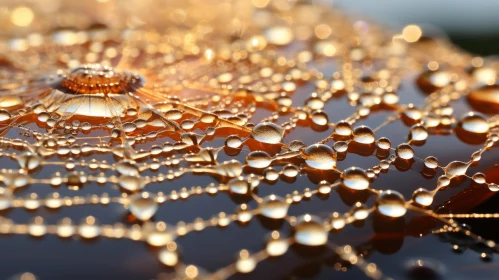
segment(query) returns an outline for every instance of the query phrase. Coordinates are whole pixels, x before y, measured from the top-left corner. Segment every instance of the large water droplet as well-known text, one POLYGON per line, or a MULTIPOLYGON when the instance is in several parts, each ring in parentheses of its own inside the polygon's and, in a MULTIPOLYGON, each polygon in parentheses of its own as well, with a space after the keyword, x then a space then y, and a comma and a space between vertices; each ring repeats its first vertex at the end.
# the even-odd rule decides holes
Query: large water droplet
POLYGON ((251 136, 256 140, 263 143, 272 144, 276 144, 281 142, 284 134, 284 129, 278 125, 274 123, 267 122, 263 122, 256 125, 251 132, 251 136))
POLYGON ((293 228, 294 234, 294 238, 296 243, 307 246, 320 246, 326 244, 328 240, 328 233, 321 219, 315 216, 310 215, 306 214, 297 218, 296 223, 293 228))
POLYGON ((354 141, 360 144, 364 144, 368 145, 374 143, 375 139, 375 135, 373 131, 369 127, 365 126, 359 126, 354 129, 353 133, 354 141))
POLYGON ((470 133, 479 134, 484 134, 488 132, 489 130, 489 125, 483 116, 479 114, 473 113, 475 112, 469 112, 462 117, 458 124, 458 126, 466 132, 470 133))
POLYGON ((334 169, 336 165, 336 156, 332 148, 326 145, 322 144, 314 144, 309 146, 302 152, 302 156, 306 163, 310 166, 314 168, 323 170, 334 169))
POLYGON ((356 190, 363 190, 368 188, 369 186, 369 181, 368 176, 365 170, 362 169, 357 167, 350 167, 343 172, 341 176, 341 180, 342 186, 343 186, 349 189, 356 190))
POLYGON ((445 173, 447 177, 451 178, 465 175, 469 166, 469 163, 466 163, 458 161, 452 161, 445 167, 444 168, 445 173))
POLYGON ((405 201, 402 195, 398 192, 390 190, 386 190, 379 193, 376 201, 376 206, 378 211, 382 214, 389 217, 399 217, 404 216, 407 210, 405 206, 405 201))
POLYGON ((266 152, 262 151, 254 151, 252 152, 251 152, 247 155, 246 160, 247 164, 251 167, 260 169, 268 167, 271 164, 272 160, 271 156, 266 152))
POLYGON ((470 105, 476 110, 483 113, 490 114, 496 114, 499 110, 499 85, 493 85, 491 86, 487 86, 477 89, 473 90, 468 94, 467 99, 470 105))
POLYGON ((144 193, 139 193, 135 194, 130 197, 130 202, 129 209, 132 214, 138 219, 144 221, 149 220, 156 212, 158 208, 157 203, 151 193, 146 192, 142 192, 144 193))
POLYGON ((414 156, 414 151, 410 145, 406 144, 401 144, 397 147, 396 151, 396 155, 400 158, 407 160, 412 159, 414 156))
POLYGON ((282 219, 286 217, 288 212, 289 204, 282 198, 278 196, 272 194, 264 198, 259 205, 260 214, 265 217, 273 219, 282 219))
POLYGON ((430 206, 433 202, 433 193, 423 188, 420 188, 413 192, 413 200, 418 204, 424 206, 430 206))

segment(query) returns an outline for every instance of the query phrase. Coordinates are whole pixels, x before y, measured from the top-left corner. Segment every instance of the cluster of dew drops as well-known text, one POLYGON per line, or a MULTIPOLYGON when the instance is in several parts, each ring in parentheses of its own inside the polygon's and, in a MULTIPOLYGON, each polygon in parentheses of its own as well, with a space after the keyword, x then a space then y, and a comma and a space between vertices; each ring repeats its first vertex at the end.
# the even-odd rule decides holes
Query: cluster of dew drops
MULTIPOLYGON (((343 260, 358 267, 371 279, 385 278, 379 267, 360 256, 350 245, 338 246, 329 241, 329 234, 375 213, 391 219, 403 217, 409 210, 432 217, 446 225, 438 231, 461 232, 495 252, 498 246, 492 241, 483 239, 458 224, 453 218, 471 214, 439 215, 432 210, 435 194, 459 177, 469 177, 477 184, 494 192, 499 190, 499 185, 487 181, 483 173, 467 174, 468 169, 480 161, 482 154, 495 147, 499 139, 498 118, 494 115, 499 107, 496 82, 498 66, 495 62, 461 52, 446 42, 423 37, 418 26, 408 26, 399 34, 391 34, 363 21, 352 22, 339 16, 335 10, 306 2, 294 5, 264 1, 248 2, 253 22, 247 22, 246 33, 235 39, 229 36, 243 23, 230 18, 232 24, 219 28, 221 39, 214 39, 199 30, 212 22, 189 16, 189 3, 184 7, 182 28, 162 32, 138 29, 114 30, 95 25, 90 30, 60 29, 48 34, 35 33, 6 41, 9 55, 0 57, 0 140, 2 161, 15 161, 19 167, 0 169, 0 209, 4 214, 14 207, 35 211, 43 206, 52 209, 82 205, 122 204, 137 221, 132 225, 100 223, 91 215, 76 224, 68 216, 56 224, 47 224, 40 215, 27 224, 17 223, 6 216, 0 217, 0 234, 25 234, 38 237, 51 234, 61 237, 129 239, 159 248, 158 261, 173 269, 173 277, 185 278, 210 277, 223 280, 237 273, 251 273, 262 260, 283 256, 292 245, 311 247, 328 246, 343 260), (183 263, 177 238, 212 227, 227 227, 230 223, 248 224, 255 216, 290 223, 291 235, 276 230, 269 233, 261 252, 240 251, 235 262, 210 273, 195 265, 183 263), (242 199, 233 213, 222 212, 206 220, 200 218, 172 225, 153 219, 160 205, 201 195, 216 195, 221 193, 242 199), (330 213, 328 220, 309 214, 290 216, 287 209, 314 196, 329 196, 337 187, 352 192, 370 192, 377 198, 371 208, 359 202, 347 213, 330 213), (395 166, 402 168, 420 160, 428 172, 443 170, 436 187, 416 189, 410 199, 391 189, 371 189, 371 183, 395 166), (455 134, 465 142, 482 143, 466 162, 455 161, 441 167, 436 157, 418 158, 413 147, 423 145, 427 138, 440 133, 455 134), (262 182, 292 181, 300 176, 317 176, 323 171, 338 174, 335 181, 322 180, 314 186, 280 196, 273 194, 261 197, 255 192, 262 182), (15 192, 37 184, 64 187, 76 192, 90 183, 120 191, 118 195, 65 196, 56 191, 43 198, 35 192, 20 198, 15 192), (416 73, 415 86, 426 95, 423 105, 399 104, 399 91, 404 79, 416 73), (354 166, 339 171, 336 164, 352 152, 374 155, 381 161, 367 170, 354 166), (407 141, 393 147, 390 139, 377 135, 378 130, 398 120, 409 126, 407 141), (216 178, 218 183, 171 190, 176 179, 193 174, 204 174, 216 178), (327 109, 327 104, 346 98, 353 112, 350 116, 339 116, 327 109), (452 102, 463 99, 478 110, 455 119, 452 102), (380 111, 392 112, 384 122, 373 128, 357 123, 380 111), (333 131, 322 140, 306 145, 306 133, 333 131), (154 193, 146 191, 150 184, 162 184, 165 191, 154 193), (288 139, 294 130, 308 130, 300 139, 288 139), (62 169, 52 175, 40 171, 49 166, 62 169), (233 159, 223 161, 217 160, 220 152, 233 159), (252 210, 246 201, 256 200, 257 207, 252 210), (322 68, 335 64, 332 74, 322 68), (216 148, 210 145, 218 139, 223 139, 216 148), (96 158, 92 155, 108 155, 107 160, 96 158), (305 16, 311 13, 320 15, 313 19, 305 16)), ((12 11, 12 24, 26 24, 14 14, 26 11, 27 7, 12 11)))

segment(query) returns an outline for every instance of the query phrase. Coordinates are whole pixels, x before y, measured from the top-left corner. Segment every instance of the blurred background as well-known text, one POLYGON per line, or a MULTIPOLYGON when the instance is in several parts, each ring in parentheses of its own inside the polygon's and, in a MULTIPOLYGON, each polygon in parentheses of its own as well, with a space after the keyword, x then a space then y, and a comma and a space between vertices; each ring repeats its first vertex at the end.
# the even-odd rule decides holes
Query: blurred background
POLYGON ((370 0, 325 0, 353 16, 371 19, 376 22, 400 31, 406 24, 417 24, 430 29, 436 33, 444 32, 454 43, 473 53, 485 56, 499 54, 499 18, 496 13, 499 9, 499 1, 491 0, 429 0, 407 1, 381 0, 374 1, 370 0))

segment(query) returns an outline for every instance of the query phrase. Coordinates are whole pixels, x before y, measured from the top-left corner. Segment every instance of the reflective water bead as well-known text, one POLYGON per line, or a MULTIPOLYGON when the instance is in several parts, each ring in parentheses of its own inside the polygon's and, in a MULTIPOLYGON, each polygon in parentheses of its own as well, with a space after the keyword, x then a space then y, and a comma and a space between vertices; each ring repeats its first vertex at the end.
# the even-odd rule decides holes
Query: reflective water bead
POLYGON ((400 217, 404 215, 407 211, 405 204, 405 200, 403 196, 398 192, 391 190, 386 190, 379 193, 376 201, 376 207, 379 212, 384 215, 390 217, 400 217))
POLYGON ((154 198, 152 194, 147 192, 138 193, 130 196, 130 202, 129 209, 132 214, 138 219, 142 221, 149 220, 156 212, 158 208, 158 205, 154 198))
POLYGON ((289 247, 289 243, 287 239, 283 238, 282 234, 277 231, 273 231, 268 235, 267 240, 266 247, 266 251, 269 256, 275 257, 280 256, 286 253, 289 247))
POLYGON ((246 160, 247 164, 251 167, 260 169, 268 167, 271 164, 272 160, 271 156, 266 152, 262 151, 254 151, 252 152, 251 152, 247 155, 246 160))
POLYGON ((273 219, 282 219, 286 217, 288 212, 289 204, 282 198, 278 196, 272 194, 262 199, 262 200, 259 204, 259 212, 262 216, 273 219))
POLYGON ((296 243, 307 246, 321 246, 326 244, 328 240, 328 234, 321 219, 315 216, 305 214, 305 215, 298 217, 294 226, 293 225, 294 238, 296 243))
POLYGON ((400 158, 407 160, 409 160, 413 158, 414 156, 414 151, 412 147, 410 145, 406 144, 401 144, 397 147, 396 151, 396 155, 400 158))
POLYGON ((369 180, 367 174, 365 170, 357 167, 351 167, 347 169, 341 174, 341 180, 342 186, 352 190, 364 190, 368 188, 369 186, 369 180))
POLYGON ((278 125, 274 123, 266 122, 262 122, 253 127, 251 135, 254 139, 260 142, 270 144, 276 144, 281 142, 284 135, 284 129, 278 125))
POLYGON ((369 127, 365 126, 358 126, 360 127, 356 127, 353 131, 353 140, 358 143, 360 144, 364 144, 368 145, 374 143, 375 139, 375 135, 373 131, 369 127))
POLYGON ((332 148, 326 145, 322 144, 314 144, 309 146, 304 150, 302 152, 302 156, 305 161, 310 167, 318 169, 325 170, 334 169, 336 165, 336 156, 332 148))
POLYGON ((415 202, 420 205, 425 206, 430 206, 433 202, 433 193, 423 188, 420 188, 413 192, 413 196, 412 197, 415 202))

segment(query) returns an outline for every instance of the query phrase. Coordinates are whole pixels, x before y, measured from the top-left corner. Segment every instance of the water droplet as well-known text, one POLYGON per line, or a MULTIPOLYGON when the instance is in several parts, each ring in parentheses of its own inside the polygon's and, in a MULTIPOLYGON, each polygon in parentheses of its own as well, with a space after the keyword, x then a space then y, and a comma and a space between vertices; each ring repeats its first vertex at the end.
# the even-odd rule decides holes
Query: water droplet
POLYGON ((335 125, 335 129, 334 132, 339 135, 344 136, 350 136, 352 133, 352 128, 350 124, 348 122, 344 121, 340 121, 335 125))
POLYGON ((62 238, 67 238, 72 236, 75 232, 75 227, 74 227, 70 218, 63 218, 62 220, 58 222, 57 227, 57 235, 62 238))
POLYGON ((377 148, 381 150, 389 150, 391 147, 391 143, 389 139, 384 137, 380 137, 376 142, 377 148))
POLYGON ((119 178, 118 182, 119 184, 122 188, 131 192, 135 192, 141 190, 144 186, 145 183, 141 177, 136 175, 121 175, 119 178))
POLYGON ((334 169, 336 165, 336 156, 332 148, 326 145, 322 144, 314 144, 309 146, 302 152, 302 156, 305 161, 310 167, 318 169, 325 170, 334 169))
POLYGON ((293 228, 294 234, 294 238, 296 243, 307 246, 321 246, 326 244, 328 240, 328 233, 325 228, 321 219, 315 216, 307 214, 297 218, 296 223, 293 228))
POLYGON ((418 204, 424 206, 430 206, 433 202, 433 193, 423 188, 420 188, 413 192, 413 200, 418 204))
POLYGON ((333 148, 335 151, 339 153, 343 153, 347 151, 348 150, 348 146, 347 142, 341 141, 339 141, 334 143, 333 148))
POLYGON ((36 155, 29 152, 25 153, 24 153, 17 158, 19 164, 21 168, 29 170, 33 170, 39 167, 41 162, 41 159, 36 155))
POLYGON ((173 241, 176 237, 173 232, 169 231, 170 226, 169 226, 163 222, 156 223, 146 223, 144 226, 144 233, 146 236, 146 240, 149 245, 157 247, 164 246, 173 241))
POLYGON ((284 219, 287 215, 288 210, 289 206, 284 199, 278 196, 272 194, 264 198, 259 205, 260 214, 265 217, 273 219, 284 219))
POLYGON ((282 172, 283 175, 289 178, 295 178, 299 173, 299 168, 296 166, 292 164, 288 164, 283 167, 282 172))
POLYGON ((458 161, 452 161, 445 167, 444 168, 445 173, 447 177, 452 178, 465 175, 467 170, 469 166, 469 163, 466 163, 458 161))
POLYGON ((130 202, 129 209, 132 214, 138 219, 142 221, 149 220, 156 212, 158 208, 157 203, 151 193, 145 192, 135 194, 130 197, 130 202))
POLYGON ((179 258, 178 249, 178 245, 174 242, 170 242, 164 247, 159 251, 159 253, 158 257, 161 263, 167 266, 172 267, 176 266, 179 262, 180 256, 179 258))
POLYGON ((338 230, 342 229, 346 224, 346 222, 344 218, 339 215, 339 214, 335 212, 330 219, 330 224, 333 229, 338 230))
POLYGON ((39 217, 35 217, 28 225, 28 233, 33 236, 38 237, 40 237, 46 234, 47 230, 47 226, 46 226, 42 217, 38 216, 39 217))
POLYGON ((347 169, 341 174, 341 180, 342 186, 352 190, 364 190, 368 188, 369 186, 369 180, 367 174, 365 170, 357 167, 351 167, 347 169))
POLYGON ((458 123, 458 127, 459 127, 465 131, 465 132, 477 134, 483 134, 488 133, 489 129, 489 125, 483 116, 479 114, 472 112, 468 112, 470 113, 465 114, 458 123))
POLYGON ((368 145, 374 143, 375 139, 375 135, 374 133, 369 127, 365 126, 359 126, 354 129, 353 134, 353 140, 358 143, 360 144, 364 144, 368 145))
POLYGON ((472 177, 473 181, 478 184, 482 184, 486 183, 485 175, 483 173, 479 172, 475 173, 472 177))
POLYGON ((325 112, 318 110, 316 111, 315 111, 311 114, 311 118, 313 123, 319 126, 323 126, 327 125, 329 121, 328 116, 325 112))
POLYGON ((236 194, 245 195, 250 193, 253 189, 259 185, 259 180, 254 176, 248 176, 246 177, 240 176, 236 178, 232 178, 227 184, 231 193, 236 194))
POLYGON ((473 107, 473 109, 483 113, 490 114, 495 114, 499 109, 499 85, 493 85, 491 86, 485 86, 478 89, 472 90, 467 96, 468 103, 473 107))
POLYGON ((278 125, 274 123, 267 122, 263 122, 256 125, 253 129, 251 135, 254 139, 260 142, 270 144, 277 144, 281 142, 284 134, 284 129, 278 125))
POLYGON ((237 135, 231 135, 227 137, 225 141, 225 145, 228 147, 236 149, 241 147, 243 140, 237 135))
POLYGON ((2 121, 6 121, 10 119, 11 118, 11 114, 6 110, 2 109, 0 109, 0 122, 2 121))
POLYGON ((438 167, 438 162, 437 158, 433 157, 434 156, 429 156, 424 160, 424 164, 427 168, 434 169, 438 167))
POLYGON ((412 159, 414 156, 414 151, 410 145, 406 144, 401 144, 397 147, 396 151, 396 155, 400 158, 407 160, 412 159))
POLYGON ((257 264, 257 262, 255 258, 246 250, 241 250, 238 255, 238 257, 235 263, 235 268, 238 272, 243 273, 248 273, 254 270, 257 264))
POLYGON ((389 217, 399 217, 404 216, 407 210, 405 206, 405 201, 402 195, 398 192, 390 190, 386 190, 379 193, 376 201, 376 206, 378 211, 382 214, 389 217))
POLYGON ((269 235, 267 239, 266 250, 267 254, 274 257, 279 256, 280 256, 286 253, 289 247, 289 243, 287 239, 282 236, 282 234, 277 231, 272 231, 269 235))
POLYGON ((494 183, 490 183, 492 184, 488 184, 488 187, 490 191, 495 192, 499 191, 499 185, 498 185, 494 183))
POLYGON ((268 167, 271 164, 272 160, 271 156, 267 153, 263 151, 254 151, 252 152, 251 152, 247 155, 246 160, 247 164, 251 167, 260 169, 268 167))
POLYGON ((452 83, 452 77, 450 72, 446 71, 442 71, 428 71, 421 74, 417 81, 418 86, 427 93, 431 93, 448 85, 452 83))
POLYGON ((100 235, 101 230, 99 225, 96 219, 92 216, 87 216, 89 217, 84 218, 78 227, 78 232, 82 238, 90 239, 95 238, 100 235))
POLYGON ((428 135, 428 133, 425 127, 419 124, 412 126, 409 134, 409 138, 410 140, 419 141, 423 141, 427 139, 428 135))

